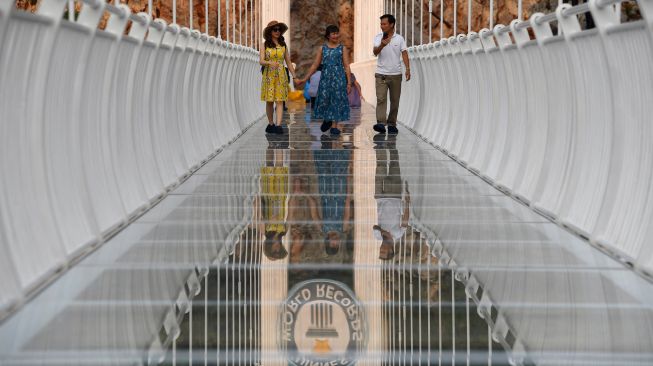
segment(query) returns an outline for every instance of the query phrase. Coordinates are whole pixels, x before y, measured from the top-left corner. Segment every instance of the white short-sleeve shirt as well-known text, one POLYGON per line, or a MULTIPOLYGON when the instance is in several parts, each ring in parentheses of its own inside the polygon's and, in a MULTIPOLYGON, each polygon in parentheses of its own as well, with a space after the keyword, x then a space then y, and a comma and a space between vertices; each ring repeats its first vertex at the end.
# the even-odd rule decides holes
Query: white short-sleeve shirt
MULTIPOLYGON (((402 52, 407 50, 407 46, 405 40, 401 35, 394 33, 389 44, 381 50, 378 56, 376 73, 384 75, 402 75, 401 60, 401 56, 402 52)), ((374 48, 380 46, 383 38, 383 33, 378 33, 374 40, 374 48)))
MULTIPOLYGON (((378 226, 392 235, 393 239, 398 240, 403 235, 407 228, 401 226, 403 213, 403 206, 401 198, 377 198, 377 206, 378 226)), ((374 235, 377 240, 382 240, 382 235, 378 230, 374 230, 374 235)))

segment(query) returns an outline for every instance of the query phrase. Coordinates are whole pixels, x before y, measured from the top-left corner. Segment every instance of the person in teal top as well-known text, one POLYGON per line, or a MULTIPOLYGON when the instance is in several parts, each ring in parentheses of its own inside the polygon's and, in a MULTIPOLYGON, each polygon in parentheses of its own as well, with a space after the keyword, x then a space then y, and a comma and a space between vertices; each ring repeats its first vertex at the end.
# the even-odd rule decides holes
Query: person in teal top
POLYGON ((308 73, 303 79, 299 79, 297 83, 305 83, 317 70, 322 65, 322 73, 317 95, 314 118, 324 120, 320 129, 324 132, 330 129, 331 134, 337 135, 341 133, 338 122, 347 121, 350 117, 350 111, 348 95, 352 88, 349 64, 349 51, 340 43, 339 28, 334 25, 330 25, 326 28, 325 37, 327 41, 318 51, 315 60, 308 73))

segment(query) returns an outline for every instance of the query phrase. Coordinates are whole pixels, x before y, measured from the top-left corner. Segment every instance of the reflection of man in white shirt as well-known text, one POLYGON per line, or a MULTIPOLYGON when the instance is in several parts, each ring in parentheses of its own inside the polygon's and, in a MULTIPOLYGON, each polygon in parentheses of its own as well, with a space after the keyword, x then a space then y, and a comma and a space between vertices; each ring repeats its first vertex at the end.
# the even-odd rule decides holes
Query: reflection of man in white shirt
POLYGON ((406 81, 409 81, 411 77, 410 70, 410 64, 407 51, 407 46, 403 37, 395 32, 395 17, 390 14, 386 14, 381 17, 381 21, 380 25, 382 32, 375 37, 373 51, 374 55, 378 57, 375 77, 376 95, 377 99, 376 114, 377 124, 372 128, 377 132, 385 134, 387 125, 387 134, 398 134, 396 126, 401 91, 402 75, 402 59, 406 70, 406 81), (390 111, 387 115, 387 102, 388 92, 390 96, 390 111))
MULTIPOLYGON (((378 225, 373 226, 375 239, 382 241, 379 256, 383 260, 391 259, 394 255, 394 245, 404 234, 408 225, 410 206, 410 195, 407 188, 404 195, 403 182, 399 165, 399 159, 397 150, 393 142, 388 141, 388 145, 384 146, 377 146, 376 151, 377 162, 375 182, 375 196, 377 204, 378 225)), ((388 139, 396 138, 393 136, 388 139)))

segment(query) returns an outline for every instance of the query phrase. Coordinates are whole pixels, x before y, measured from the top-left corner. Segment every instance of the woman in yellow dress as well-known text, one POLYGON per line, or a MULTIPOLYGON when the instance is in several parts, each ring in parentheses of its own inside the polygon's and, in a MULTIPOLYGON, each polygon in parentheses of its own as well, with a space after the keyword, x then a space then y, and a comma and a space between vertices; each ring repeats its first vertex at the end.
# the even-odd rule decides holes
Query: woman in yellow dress
POLYGON ((292 65, 283 35, 288 29, 287 25, 275 21, 271 21, 264 30, 264 37, 265 41, 262 45, 260 51, 260 63, 263 67, 262 72, 261 100, 266 102, 266 110, 268 121, 268 125, 266 128, 266 133, 272 133, 283 134, 281 123, 283 116, 283 104, 288 98, 289 81, 284 66, 284 60, 293 78, 296 78, 294 67, 292 65), (276 127, 273 119, 274 115, 275 103, 277 116, 276 123, 276 127))

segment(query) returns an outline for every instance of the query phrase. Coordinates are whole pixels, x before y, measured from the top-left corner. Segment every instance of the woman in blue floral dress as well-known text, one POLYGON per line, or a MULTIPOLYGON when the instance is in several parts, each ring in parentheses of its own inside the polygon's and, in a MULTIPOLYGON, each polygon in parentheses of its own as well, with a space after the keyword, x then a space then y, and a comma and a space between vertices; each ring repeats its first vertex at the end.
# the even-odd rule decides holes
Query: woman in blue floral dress
POLYGON ((325 132, 330 129, 331 133, 335 135, 341 134, 338 122, 349 120, 350 111, 348 95, 351 90, 351 75, 349 65, 349 51, 340 43, 339 28, 334 25, 330 25, 326 28, 325 37, 327 41, 318 51, 315 60, 308 73, 303 79, 298 80, 298 83, 304 83, 315 73, 319 66, 322 65, 322 72, 313 116, 318 119, 323 119, 321 130, 325 132))

